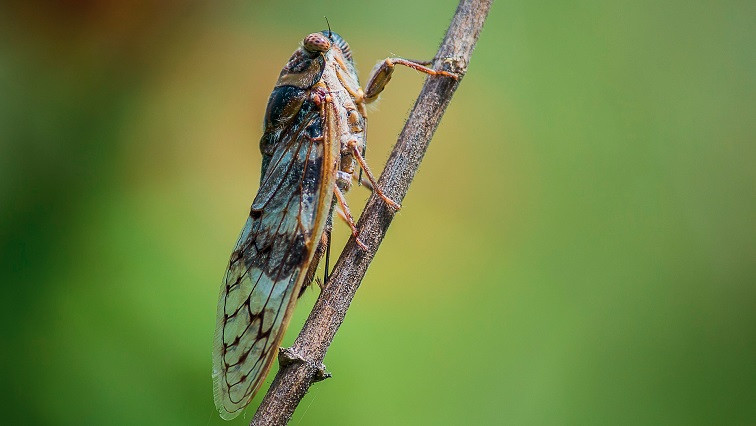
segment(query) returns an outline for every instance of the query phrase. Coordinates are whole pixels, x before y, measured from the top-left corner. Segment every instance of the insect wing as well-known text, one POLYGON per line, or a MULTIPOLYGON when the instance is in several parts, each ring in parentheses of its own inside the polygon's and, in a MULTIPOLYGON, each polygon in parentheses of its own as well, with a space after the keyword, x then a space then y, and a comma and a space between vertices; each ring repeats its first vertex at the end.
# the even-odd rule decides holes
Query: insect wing
POLYGON ((283 131, 275 132, 272 155, 264 161, 264 173, 259 191, 252 205, 250 214, 234 249, 219 298, 213 355, 213 373, 215 402, 222 418, 235 418, 252 399, 264 380, 274 360, 310 263, 327 221, 333 196, 334 174, 334 153, 328 136, 322 141, 315 140, 327 132, 327 121, 323 123, 320 108, 306 99, 283 131))

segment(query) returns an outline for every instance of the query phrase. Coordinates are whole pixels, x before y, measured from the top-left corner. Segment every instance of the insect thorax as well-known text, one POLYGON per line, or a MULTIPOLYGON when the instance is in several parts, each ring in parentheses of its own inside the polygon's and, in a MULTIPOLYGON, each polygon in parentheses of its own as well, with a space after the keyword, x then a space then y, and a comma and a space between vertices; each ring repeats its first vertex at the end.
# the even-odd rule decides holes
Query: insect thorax
MULTIPOLYGON (((326 52, 312 52, 302 47, 296 50, 283 69, 268 102, 264 123, 264 133, 260 142, 260 147, 263 157, 262 176, 264 176, 273 153, 278 145, 285 142, 282 137, 286 130, 299 125, 323 104, 319 120, 314 120, 305 127, 305 136, 316 139, 324 138, 326 145, 337 144, 341 156, 337 169, 350 175, 354 173, 355 167, 350 151, 352 146, 357 146, 361 151, 365 145, 365 110, 362 97, 362 91, 352 59, 348 44, 337 34, 324 31, 320 34, 330 35, 332 43, 326 52), (323 128, 330 127, 324 135, 323 128)), ((339 179, 343 191, 349 188, 349 184, 339 179)))

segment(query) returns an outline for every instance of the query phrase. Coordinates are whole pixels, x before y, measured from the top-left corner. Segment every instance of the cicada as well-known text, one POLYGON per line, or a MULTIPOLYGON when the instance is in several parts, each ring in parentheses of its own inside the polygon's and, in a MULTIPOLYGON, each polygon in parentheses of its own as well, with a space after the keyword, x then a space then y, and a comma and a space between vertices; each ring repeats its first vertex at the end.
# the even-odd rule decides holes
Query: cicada
POLYGON ((390 79, 395 64, 405 65, 431 75, 455 76, 449 73, 428 68, 421 63, 399 58, 388 58, 378 64, 372 73, 365 90, 360 87, 350 48, 346 41, 336 33, 327 30, 308 35, 283 68, 268 101, 261 140, 262 168, 260 187, 232 254, 219 297, 213 354, 214 403, 224 419, 233 419, 247 406, 261 386, 275 358, 299 295, 313 280, 317 266, 328 245, 334 208, 337 204, 359 245, 364 248, 343 195, 355 181, 357 169, 364 171, 372 189, 395 210, 400 206, 382 193, 364 159, 367 126, 366 105, 376 99, 390 79))

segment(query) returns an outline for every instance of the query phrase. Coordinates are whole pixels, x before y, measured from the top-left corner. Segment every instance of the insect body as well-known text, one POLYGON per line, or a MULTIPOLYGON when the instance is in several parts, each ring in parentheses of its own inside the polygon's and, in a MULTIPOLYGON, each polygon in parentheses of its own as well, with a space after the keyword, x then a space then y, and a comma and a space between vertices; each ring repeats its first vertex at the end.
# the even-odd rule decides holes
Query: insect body
POLYGON ((358 243, 363 246, 342 194, 350 188, 357 165, 364 170, 374 189, 395 210, 400 206, 383 194, 364 161, 366 121, 365 104, 374 101, 390 79, 394 64, 402 64, 433 75, 455 76, 442 71, 436 71, 403 59, 386 59, 374 70, 365 91, 360 88, 349 46, 340 36, 330 30, 308 35, 283 69, 268 102, 261 141, 262 167, 260 188, 252 204, 249 216, 233 251, 218 302, 213 354, 213 374, 215 402, 222 418, 231 419, 239 415, 261 386, 272 364, 301 290, 312 282, 317 265, 325 250, 330 234, 332 212, 336 203, 340 205, 358 243))

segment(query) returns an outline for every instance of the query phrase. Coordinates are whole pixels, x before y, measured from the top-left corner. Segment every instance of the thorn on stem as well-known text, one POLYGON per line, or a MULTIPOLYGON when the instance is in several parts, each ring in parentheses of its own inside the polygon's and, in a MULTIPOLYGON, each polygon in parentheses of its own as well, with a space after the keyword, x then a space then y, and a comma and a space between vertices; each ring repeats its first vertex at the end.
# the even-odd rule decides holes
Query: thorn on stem
POLYGON ((326 368, 324 364, 320 364, 320 365, 316 370, 315 374, 313 378, 313 382, 318 382, 332 377, 332 374, 326 370, 326 368))
POLYGON ((322 363, 315 365, 315 363, 309 362, 297 353, 291 348, 280 348, 278 357, 281 368, 294 364, 306 364, 313 368, 315 372, 313 378, 313 382, 318 382, 332 377, 331 373, 327 371, 325 365, 322 363))
POLYGON ((292 364, 301 364, 306 362, 302 357, 291 348, 280 348, 278 356, 279 363, 281 367, 285 367, 292 364))

